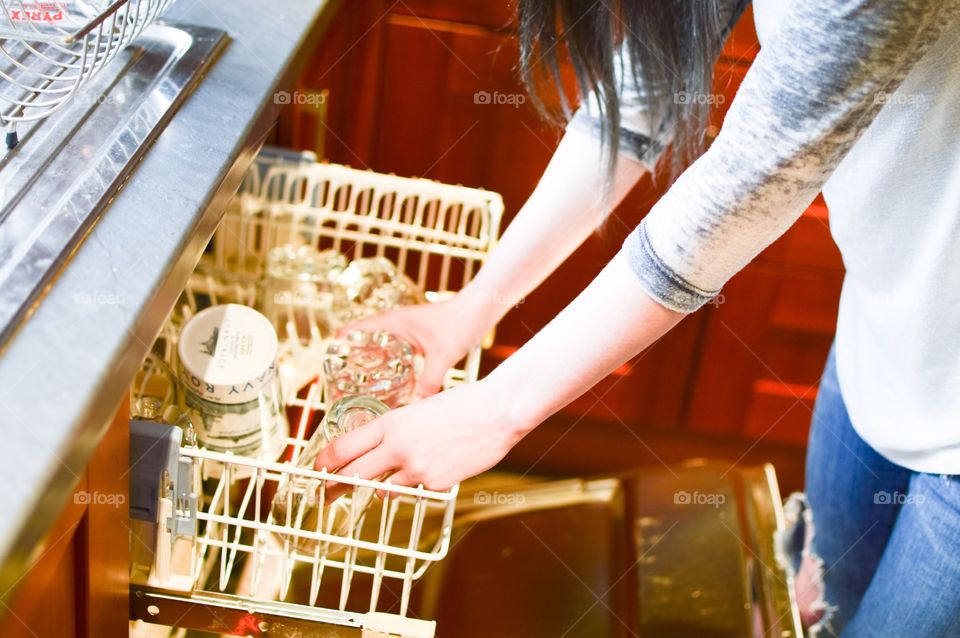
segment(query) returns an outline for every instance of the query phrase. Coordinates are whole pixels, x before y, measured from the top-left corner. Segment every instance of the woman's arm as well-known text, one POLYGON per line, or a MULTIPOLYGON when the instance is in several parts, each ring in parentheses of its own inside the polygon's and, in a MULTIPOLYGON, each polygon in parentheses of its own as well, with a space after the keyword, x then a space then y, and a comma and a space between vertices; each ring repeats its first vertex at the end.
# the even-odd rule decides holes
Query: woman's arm
POLYGON ((493 466, 527 431, 675 325, 682 315, 702 305, 737 271, 795 220, 880 110, 884 92, 896 91, 914 64, 951 22, 960 19, 960 0, 837 0, 827 3, 792 2, 771 45, 762 49, 733 103, 719 137, 707 153, 687 170, 655 207, 618 256, 562 314, 482 382, 458 388, 388 414, 336 441, 318 460, 317 465, 369 478, 394 470, 396 482, 442 488, 493 466))
MULTIPOLYGON (((342 468, 341 474, 371 478, 396 470, 392 480, 398 484, 420 484, 432 489, 443 489, 489 468, 501 460, 515 443, 544 419, 592 387, 611 370, 650 345, 685 316, 665 308, 646 295, 621 252, 561 314, 485 379, 473 384, 464 385, 391 412, 331 443, 317 459, 316 468, 342 468)), ((329 488, 328 498, 335 498, 343 489, 329 488)))
POLYGON ((648 170, 637 158, 622 155, 605 201, 603 195, 607 186, 599 138, 587 132, 570 129, 563 138, 533 193, 516 216, 474 280, 450 301, 402 308, 359 323, 355 327, 370 330, 385 330, 401 335, 420 346, 425 355, 425 366, 417 380, 416 395, 421 398, 436 393, 442 385, 446 371, 462 359, 507 312, 533 290, 580 245, 648 170))
POLYGON ((646 166, 624 155, 620 157, 608 196, 604 199, 606 162, 602 156, 599 138, 580 130, 570 129, 565 134, 535 190, 508 227, 483 268, 461 294, 476 303, 483 327, 480 334, 488 330, 557 268, 599 225, 622 200, 647 171, 646 166))

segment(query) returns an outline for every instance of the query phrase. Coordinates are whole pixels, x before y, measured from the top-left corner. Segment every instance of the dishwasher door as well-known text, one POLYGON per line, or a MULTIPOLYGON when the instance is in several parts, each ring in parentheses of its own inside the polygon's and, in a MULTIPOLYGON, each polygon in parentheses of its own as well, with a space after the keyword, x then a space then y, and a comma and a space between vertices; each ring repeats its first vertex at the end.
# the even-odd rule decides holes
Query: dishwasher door
POLYGON ((740 467, 727 462, 695 460, 676 465, 645 467, 615 477, 542 482, 481 479, 463 482, 450 551, 415 587, 414 609, 436 620, 446 635, 468 638, 495 636, 502 638, 587 638, 639 636, 643 638, 800 638, 802 634, 790 580, 774 559, 774 532, 783 526, 779 492, 772 466, 740 467))
MULTIPOLYGON (((486 191, 317 163, 311 155, 267 150, 254 163, 132 385, 131 402, 133 414, 131 508, 132 517, 131 619, 147 623, 196 629, 219 634, 263 636, 394 636, 432 638, 435 622, 411 617, 411 587, 449 550, 457 488, 440 492, 298 468, 292 463, 321 422, 327 406, 320 362, 327 335, 319 322, 286 321, 279 349, 278 369, 291 431, 284 454, 276 463, 198 448, 193 427, 178 411, 177 336, 184 321, 203 308, 227 302, 258 306, 258 287, 269 250, 288 245, 336 250, 350 258, 388 258, 432 301, 445 299, 472 279, 497 241, 503 208, 501 196, 486 191), (338 503, 324 504, 325 484, 332 479, 351 488, 348 510, 339 513, 349 524, 334 524, 338 503), (275 514, 274 497, 289 485, 285 516, 275 514), (359 493, 380 492, 366 511, 357 507, 359 493)), ((445 388, 477 379, 480 345, 446 375, 445 388)))

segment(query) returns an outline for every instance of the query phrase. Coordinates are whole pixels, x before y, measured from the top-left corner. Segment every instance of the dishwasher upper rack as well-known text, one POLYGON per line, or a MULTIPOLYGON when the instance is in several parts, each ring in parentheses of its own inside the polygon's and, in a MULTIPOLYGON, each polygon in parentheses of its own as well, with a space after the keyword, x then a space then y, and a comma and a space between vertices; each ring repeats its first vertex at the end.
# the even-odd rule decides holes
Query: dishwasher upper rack
POLYGON ((50 1, 0 0, 0 123, 6 128, 8 148, 14 146, 17 138, 16 123, 38 121, 48 116, 69 101, 71 97, 164 12, 174 0, 56 0, 50 1))
MULTIPOLYGON (((191 592, 188 599, 165 593, 155 600, 171 604, 225 605, 224 612, 237 607, 265 622, 277 614, 333 620, 348 626, 361 626, 376 615, 383 588, 396 595, 400 615, 406 614, 413 584, 431 564, 443 558, 449 546, 457 488, 442 492, 394 486, 387 482, 336 476, 337 481, 352 486, 354 496, 361 488, 375 488, 391 497, 376 503, 346 531, 312 530, 273 519, 268 495, 294 475, 310 476, 321 490, 331 475, 278 463, 221 454, 186 444, 180 454, 193 468, 195 485, 208 485, 196 511, 197 532, 179 558, 188 573, 176 572, 177 552, 167 552, 168 543, 158 543, 149 585, 191 592), (306 604, 277 603, 286 598, 295 568, 310 574, 306 604), (294 545, 303 538, 318 539, 340 549, 335 553, 298 551, 294 545), (246 477, 240 493, 229 477, 231 472, 246 477), (335 590, 320 587, 332 579, 335 590), (355 582, 358 575, 364 580, 359 590, 355 582), (369 602, 360 603, 369 587, 369 602)), ((466 285, 496 245, 503 211, 502 199, 497 193, 316 162, 312 155, 265 148, 254 162, 141 370, 130 394, 137 414, 139 398, 147 394, 172 404, 178 328, 193 314, 207 306, 228 303, 256 304, 258 283, 269 249, 287 243, 340 250, 352 258, 378 256, 390 258, 425 291, 428 300, 441 300, 466 285), (162 376, 161 391, 146 392, 162 376)), ((300 386, 300 381, 322 371, 312 370, 284 391, 286 404, 293 409, 287 459, 297 457, 309 436, 309 426, 325 413, 327 405, 321 378, 300 386)), ((280 375, 292 364, 301 365, 323 352, 314 329, 306 346, 292 324, 288 330, 289 340, 280 344, 280 375)), ((445 376, 445 388, 478 378, 479 346, 445 376)), ((176 523, 162 533, 176 534, 176 523)), ((139 589, 152 601, 154 593, 139 589)))

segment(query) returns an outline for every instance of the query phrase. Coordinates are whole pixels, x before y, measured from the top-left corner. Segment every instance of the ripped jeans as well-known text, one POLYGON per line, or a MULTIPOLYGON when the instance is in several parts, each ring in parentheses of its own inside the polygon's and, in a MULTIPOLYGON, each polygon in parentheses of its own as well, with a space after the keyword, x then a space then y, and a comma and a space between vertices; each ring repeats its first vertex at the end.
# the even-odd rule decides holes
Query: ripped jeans
POLYGON ((816 602, 822 613, 821 620, 810 628, 810 636, 853 638, 927 638, 960 637, 960 476, 917 473, 888 461, 862 440, 852 427, 838 386, 833 350, 820 384, 809 440, 806 467, 806 495, 792 495, 785 507, 789 526, 779 540, 780 557, 790 571, 798 569, 804 552, 812 557, 816 566, 814 580, 822 583, 822 598, 816 602))

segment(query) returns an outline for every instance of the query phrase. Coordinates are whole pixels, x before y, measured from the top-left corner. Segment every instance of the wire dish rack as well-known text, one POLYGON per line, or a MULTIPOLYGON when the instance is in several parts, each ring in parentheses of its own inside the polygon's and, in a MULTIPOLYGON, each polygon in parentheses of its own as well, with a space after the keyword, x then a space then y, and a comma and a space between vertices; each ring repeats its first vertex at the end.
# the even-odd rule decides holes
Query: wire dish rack
POLYGON ((6 127, 8 147, 16 144, 16 123, 43 119, 62 106, 89 80, 164 12, 173 0, 0 0, 0 122, 6 127))
MULTIPOLYGON (((299 335, 293 323, 281 348, 279 364, 291 429, 287 451, 278 463, 214 452, 187 444, 180 449, 180 460, 188 465, 192 479, 168 493, 155 537, 144 539, 157 552, 145 581, 150 586, 190 592, 190 600, 220 607, 220 616, 243 623, 302 618, 364 628, 374 622, 383 591, 390 590, 392 612, 402 617, 408 613, 412 585, 432 563, 444 558, 449 546, 457 488, 443 492, 392 485, 389 479, 372 481, 295 467, 292 463, 327 409, 319 362, 325 336, 313 325, 309 335, 299 335), (310 486, 293 497, 284 520, 276 520, 270 501, 294 476, 310 486), (348 500, 323 505, 326 482, 333 479, 352 488, 348 500), (310 584, 295 603, 285 603, 294 571, 310 584), (332 524, 337 505, 345 502, 347 526, 332 524), (382 494, 364 513, 356 506, 373 492, 382 494), (194 506, 196 525, 186 523, 194 506), (307 514, 311 503, 317 507, 314 517, 307 514)), ((268 250, 288 243, 336 249, 352 258, 380 256, 389 258, 435 301, 448 296, 470 281, 496 243, 504 207, 497 193, 313 162, 309 156, 265 152, 256 160, 131 389, 134 411, 147 395, 171 405, 175 401, 176 337, 181 323, 203 307, 223 303, 253 304, 268 250)), ((446 375, 445 387, 478 378, 479 346, 446 375)), ((433 635, 408 628, 401 632, 389 623, 383 631, 401 635, 433 635)), ((163 622, 162 605, 151 605, 156 622, 163 622)), ((222 626, 206 629, 227 633, 222 626)))

